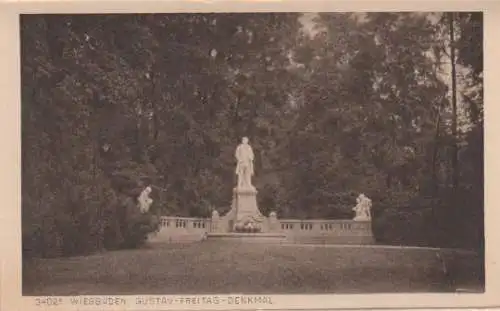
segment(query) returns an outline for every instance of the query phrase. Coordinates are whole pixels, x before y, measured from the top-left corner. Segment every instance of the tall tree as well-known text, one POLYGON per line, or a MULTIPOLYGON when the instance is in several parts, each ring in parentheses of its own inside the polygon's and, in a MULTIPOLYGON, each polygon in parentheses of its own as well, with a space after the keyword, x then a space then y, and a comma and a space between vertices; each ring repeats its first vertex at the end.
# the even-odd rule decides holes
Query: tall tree
POLYGON ((459 178, 458 153, 458 146, 457 137, 458 133, 457 128, 457 86, 456 80, 457 76, 456 69, 455 44, 455 13, 453 12, 448 13, 448 17, 450 36, 450 53, 451 75, 451 92, 452 100, 451 98, 452 110, 452 135, 453 139, 452 154, 452 180, 453 188, 456 192, 458 190, 459 178))

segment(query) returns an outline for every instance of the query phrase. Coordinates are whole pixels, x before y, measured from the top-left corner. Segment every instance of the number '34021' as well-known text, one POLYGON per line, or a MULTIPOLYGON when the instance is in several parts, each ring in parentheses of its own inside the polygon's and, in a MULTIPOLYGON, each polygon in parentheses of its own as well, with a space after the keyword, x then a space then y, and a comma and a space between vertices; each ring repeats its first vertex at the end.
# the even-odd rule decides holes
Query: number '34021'
POLYGON ((35 301, 37 306, 56 306, 61 304, 62 302, 62 298, 46 297, 38 297, 40 298, 36 298, 35 301))

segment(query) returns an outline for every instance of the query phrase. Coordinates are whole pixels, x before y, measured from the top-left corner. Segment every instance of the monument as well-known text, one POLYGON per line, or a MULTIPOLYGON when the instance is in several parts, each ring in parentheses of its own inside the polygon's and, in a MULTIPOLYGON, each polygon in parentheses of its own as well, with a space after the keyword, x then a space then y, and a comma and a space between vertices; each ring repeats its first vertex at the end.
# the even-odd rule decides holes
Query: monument
POLYGON ((247 137, 243 137, 241 143, 236 149, 235 156, 237 164, 236 165, 237 185, 233 190, 233 200, 232 207, 235 213, 233 222, 232 230, 236 232, 260 232, 262 229, 262 224, 265 218, 260 212, 258 208, 256 199, 257 191, 252 184, 251 179, 254 173, 254 167, 253 163, 254 159, 254 154, 247 137))
POLYGON ((247 137, 243 137, 242 142, 236 149, 235 153, 236 163, 236 174, 238 178, 237 188, 242 189, 255 189, 251 182, 251 178, 254 173, 253 163, 254 159, 254 155, 253 150, 249 144, 249 141, 247 137))
POLYGON ((370 244, 374 242, 371 226, 371 211, 372 201, 362 193, 358 196, 356 205, 353 209, 356 214, 353 219, 342 219, 338 220, 326 219, 278 219, 276 212, 270 212, 268 217, 264 216, 259 209, 257 198, 258 191, 252 182, 252 178, 255 174, 254 162, 255 158, 253 150, 247 137, 243 137, 234 154, 236 165, 235 174, 237 178, 236 186, 233 188, 231 209, 224 215, 220 215, 217 210, 213 210, 209 230, 201 239, 214 240, 222 240, 240 242, 278 243, 347 244, 370 244))
POLYGON ((272 212, 272 217, 266 217, 260 212, 257 202, 257 195, 258 191, 252 183, 252 178, 254 175, 254 153, 247 137, 243 137, 235 152, 236 167, 235 172, 237 179, 236 187, 233 188, 233 195, 231 209, 225 216, 219 216, 218 212, 214 211, 212 215, 212 228, 211 233, 206 236, 209 238, 237 238, 241 239, 251 237, 250 240, 267 240, 281 240, 285 238, 284 234, 270 232, 277 228, 272 225, 276 218, 276 213, 272 212))

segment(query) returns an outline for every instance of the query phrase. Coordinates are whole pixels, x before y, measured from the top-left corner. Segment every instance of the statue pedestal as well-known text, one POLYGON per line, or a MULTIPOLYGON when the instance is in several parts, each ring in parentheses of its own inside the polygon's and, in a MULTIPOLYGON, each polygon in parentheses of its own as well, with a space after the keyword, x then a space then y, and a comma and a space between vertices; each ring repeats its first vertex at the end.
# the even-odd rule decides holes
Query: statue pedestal
POLYGON ((244 188, 233 188, 233 204, 232 209, 234 212, 232 230, 235 231, 249 231, 258 232, 262 231, 264 223, 266 219, 259 210, 256 199, 257 191, 254 187, 248 187, 244 188))
POLYGON ((370 217, 361 215, 362 216, 356 216, 352 219, 355 221, 371 221, 371 218, 370 217))
POLYGON ((224 216, 219 216, 218 212, 214 211, 212 215, 212 222, 209 235, 212 237, 240 237, 248 235, 262 237, 264 236, 269 237, 274 233, 276 238, 282 239, 285 236, 279 232, 279 223, 275 212, 271 212, 269 217, 265 217, 259 210, 257 202, 257 190, 252 186, 248 187, 237 187, 233 189, 233 196, 231 208, 224 216))
POLYGON ((233 189, 233 198, 231 210, 224 216, 220 218, 217 212, 214 212, 212 218, 212 228, 211 232, 207 234, 207 239, 212 240, 242 242, 269 243, 282 243, 286 242, 286 235, 279 231, 279 224, 277 220, 276 213, 271 213, 269 218, 264 216, 259 210, 256 199, 257 191, 254 187, 248 187, 242 188, 238 187, 233 189))

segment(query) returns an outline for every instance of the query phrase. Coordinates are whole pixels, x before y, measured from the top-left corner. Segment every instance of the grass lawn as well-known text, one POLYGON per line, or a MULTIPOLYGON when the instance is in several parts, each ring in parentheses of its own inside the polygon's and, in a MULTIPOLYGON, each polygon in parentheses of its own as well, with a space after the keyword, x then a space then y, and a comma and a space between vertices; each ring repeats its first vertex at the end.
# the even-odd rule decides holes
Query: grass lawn
POLYGON ((23 295, 102 295, 179 294, 218 294, 241 293, 249 294, 340 293, 413 292, 449 292, 461 288, 483 290, 483 285, 478 281, 479 259, 476 255, 443 250, 439 251, 445 260, 447 273, 443 272, 442 261, 437 258, 437 250, 364 247, 331 247, 326 246, 254 244, 213 241, 206 241, 197 243, 152 245, 144 249, 107 252, 88 256, 52 259, 37 259, 26 262, 23 277, 23 295))

